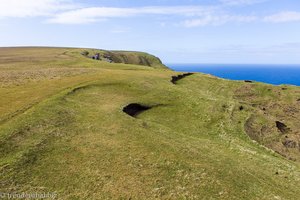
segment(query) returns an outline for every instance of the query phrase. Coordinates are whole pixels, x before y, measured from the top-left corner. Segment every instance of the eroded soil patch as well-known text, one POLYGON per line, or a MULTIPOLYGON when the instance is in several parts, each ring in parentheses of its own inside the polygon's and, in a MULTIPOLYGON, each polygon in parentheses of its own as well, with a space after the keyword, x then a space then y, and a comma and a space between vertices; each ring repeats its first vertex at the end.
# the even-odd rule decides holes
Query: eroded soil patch
MULTIPOLYGON (((295 97, 293 91, 288 87, 280 87, 260 86, 253 84, 245 84, 234 91, 234 98, 245 105, 247 105, 247 110, 244 109, 245 112, 250 111, 252 115, 245 121, 244 130, 250 138, 271 149, 290 160, 300 161, 300 127, 299 123, 300 113, 300 106, 299 101, 294 101, 300 98, 299 97, 295 97), (282 92, 282 90, 288 91, 292 92, 282 92), (288 124, 284 123, 288 121, 288 124)), ((240 106, 239 108, 240 112, 242 110, 240 106)))

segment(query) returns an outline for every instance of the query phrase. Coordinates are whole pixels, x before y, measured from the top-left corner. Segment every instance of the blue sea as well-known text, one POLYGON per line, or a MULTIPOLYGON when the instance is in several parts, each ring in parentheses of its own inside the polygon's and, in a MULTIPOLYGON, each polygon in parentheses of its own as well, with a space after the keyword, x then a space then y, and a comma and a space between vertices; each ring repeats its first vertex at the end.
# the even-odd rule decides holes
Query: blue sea
POLYGON ((170 68, 177 71, 188 72, 200 72, 210 74, 219 77, 227 79, 236 80, 250 80, 254 81, 267 83, 275 85, 285 84, 294 85, 300 86, 300 65, 274 65, 242 64, 167 64, 170 68))

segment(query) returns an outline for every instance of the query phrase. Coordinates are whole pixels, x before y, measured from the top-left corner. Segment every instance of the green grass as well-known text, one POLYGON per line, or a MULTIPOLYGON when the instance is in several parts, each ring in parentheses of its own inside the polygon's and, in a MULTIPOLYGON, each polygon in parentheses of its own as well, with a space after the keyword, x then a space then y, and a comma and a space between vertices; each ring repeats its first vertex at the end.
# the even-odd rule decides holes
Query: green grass
MULTIPOLYGON (((300 167, 298 162, 291 161, 251 140, 244 131, 244 124, 251 115, 263 115, 259 106, 271 107, 275 101, 284 107, 292 104, 299 111, 299 106, 295 101, 300 91, 298 87, 288 87, 290 91, 281 91, 281 88, 257 83, 250 84, 225 80, 202 74, 196 74, 181 80, 175 85, 170 82, 171 76, 179 73, 161 68, 109 63, 87 59, 80 55, 81 49, 32 48, 28 49, 1 49, 0 64, 1 75, 7 76, 14 70, 14 76, 9 76, 0 88, 0 156, 0 192, 56 192, 59 199, 296 199, 300 194, 300 167), (159 105, 133 118, 122 112, 122 108, 130 103, 140 103, 148 105, 159 105), (40 73, 41 69, 50 70, 52 73, 40 73), (238 108, 242 105, 246 108, 241 112, 238 108)), ((266 122, 271 124, 273 119, 286 112, 277 108, 267 113, 266 122)), ((297 120, 287 116, 286 122, 294 131, 298 128, 297 120)), ((270 134, 277 135, 275 128, 270 134)))

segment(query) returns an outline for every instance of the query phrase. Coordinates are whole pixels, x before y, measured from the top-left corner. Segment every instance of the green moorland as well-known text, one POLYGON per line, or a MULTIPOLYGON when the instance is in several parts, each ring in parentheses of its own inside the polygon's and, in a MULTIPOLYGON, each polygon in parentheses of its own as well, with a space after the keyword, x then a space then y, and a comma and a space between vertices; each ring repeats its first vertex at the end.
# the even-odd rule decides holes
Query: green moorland
POLYGON ((259 199, 298 199, 300 195, 300 88, 292 86, 275 86, 259 83, 226 80, 199 73, 178 80, 176 84, 171 83, 171 77, 181 74, 168 69, 155 57, 146 53, 63 48, 0 48, 0 193, 40 193, 55 192, 58 199, 259 199), (132 103, 139 103, 153 108, 132 117, 122 111, 125 106, 132 103), (109 54, 113 62, 95 60, 80 54, 87 51, 92 55, 96 53, 109 54))

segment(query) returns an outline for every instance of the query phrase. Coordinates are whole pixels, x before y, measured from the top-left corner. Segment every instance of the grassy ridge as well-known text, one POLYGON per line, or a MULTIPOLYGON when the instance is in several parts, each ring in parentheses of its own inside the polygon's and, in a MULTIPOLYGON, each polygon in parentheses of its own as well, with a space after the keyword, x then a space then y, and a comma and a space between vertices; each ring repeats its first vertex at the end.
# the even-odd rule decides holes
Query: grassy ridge
MULTIPOLYGON (((172 76, 178 73, 163 69, 156 69, 143 66, 101 62, 85 58, 80 55, 81 49, 34 49, 11 49, 0 55, 1 76, 16 73, 1 82, 0 95, 1 108, 0 141, 0 191, 29 192, 57 192, 59 199, 225 199, 296 199, 300 194, 300 167, 298 163, 289 160, 251 140, 245 132, 245 124, 251 115, 260 114, 260 106, 266 107, 269 121, 281 113, 280 109, 268 112, 273 100, 284 106, 291 103, 298 109, 296 102, 299 88, 288 87, 289 92, 273 86, 255 83, 251 84, 224 80, 202 74, 195 74, 179 81, 175 86, 170 81, 172 76), (131 103, 139 103, 147 105, 158 105, 134 118, 122 113, 122 108, 131 103), (40 70, 48 70, 45 74, 40 70)), ((289 117, 288 125, 293 130, 297 130, 297 123, 289 117)))

